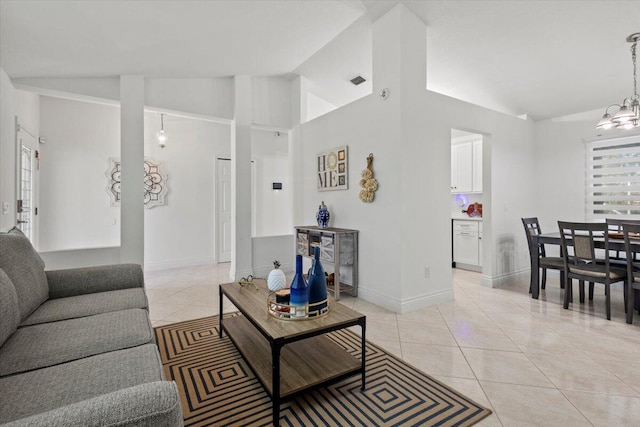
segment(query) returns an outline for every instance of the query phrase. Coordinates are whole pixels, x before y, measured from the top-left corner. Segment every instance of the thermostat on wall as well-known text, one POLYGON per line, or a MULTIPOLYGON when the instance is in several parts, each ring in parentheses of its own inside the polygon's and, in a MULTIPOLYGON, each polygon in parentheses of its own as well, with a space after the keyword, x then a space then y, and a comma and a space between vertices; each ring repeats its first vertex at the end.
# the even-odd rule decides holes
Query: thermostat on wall
POLYGON ((273 182, 273 190, 282 190, 282 183, 278 182, 273 182))

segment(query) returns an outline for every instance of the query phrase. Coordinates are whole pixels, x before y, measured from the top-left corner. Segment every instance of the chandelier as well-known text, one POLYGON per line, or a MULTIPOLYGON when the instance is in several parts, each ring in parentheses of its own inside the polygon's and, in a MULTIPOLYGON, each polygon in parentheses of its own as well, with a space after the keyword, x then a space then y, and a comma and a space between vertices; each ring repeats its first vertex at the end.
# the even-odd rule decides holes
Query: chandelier
POLYGON ((157 134, 157 141, 160 148, 165 148, 167 143, 168 138, 166 133, 164 130, 164 114, 160 113, 161 123, 161 129, 157 134))
POLYGON ((597 124, 596 129, 607 129, 614 128, 631 129, 640 126, 640 103, 637 88, 636 48, 637 43, 640 39, 640 33, 634 33, 627 37, 626 41, 632 43, 631 49, 633 68, 633 75, 634 91, 632 96, 623 100, 622 104, 613 104, 608 107, 599 123, 597 124), (617 107, 618 111, 612 116, 608 110, 613 107, 617 107))

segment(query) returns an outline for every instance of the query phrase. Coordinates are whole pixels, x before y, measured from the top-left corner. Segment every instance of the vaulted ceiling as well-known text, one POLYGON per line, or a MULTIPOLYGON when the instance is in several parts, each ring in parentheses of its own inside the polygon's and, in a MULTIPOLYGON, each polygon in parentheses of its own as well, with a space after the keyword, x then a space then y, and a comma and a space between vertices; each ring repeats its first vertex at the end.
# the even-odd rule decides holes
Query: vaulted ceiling
MULTIPOLYGON (((313 1, 29 1, 2 0, 0 4, 0 65, 10 77, 98 77, 137 74, 153 77, 180 78, 250 75, 270 76, 304 72, 327 85, 354 73, 371 74, 371 46, 362 42, 370 39, 371 24, 400 1, 317 0, 313 1), (345 59, 331 67, 311 66, 316 53, 350 27, 353 37, 341 38, 345 59)), ((431 90, 511 114, 527 114, 536 119, 555 117, 604 107, 632 94, 632 70, 627 35, 640 31, 640 1, 401 1, 427 24, 427 86, 431 90)), ((328 98, 340 96, 328 90, 328 98)))

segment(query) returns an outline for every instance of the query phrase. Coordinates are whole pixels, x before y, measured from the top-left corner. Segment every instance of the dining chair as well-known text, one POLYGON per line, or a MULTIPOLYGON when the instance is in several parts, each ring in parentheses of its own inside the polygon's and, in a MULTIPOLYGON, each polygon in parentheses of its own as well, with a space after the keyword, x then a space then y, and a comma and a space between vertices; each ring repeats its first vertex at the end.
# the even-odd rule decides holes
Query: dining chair
POLYGON ((537 245, 533 237, 542 233, 537 216, 530 218, 522 218, 522 222, 525 230, 530 256, 538 256, 539 262, 539 266, 542 271, 541 284, 542 289, 546 289, 546 283, 547 269, 560 270, 560 284, 561 288, 564 288, 564 261, 562 257, 547 257, 544 244, 537 245))
MULTIPOLYGON (((627 273, 625 269, 611 265, 609 257, 609 242, 608 227, 606 223, 580 223, 559 221, 558 224, 561 237, 561 246, 563 251, 565 280, 569 285, 565 288, 564 308, 568 309, 573 298, 572 293, 571 279, 600 283, 605 286, 606 318, 611 320, 611 300, 610 284, 626 280, 627 273), (603 239, 604 258, 596 257, 595 245, 596 239, 603 239)), ((625 311, 627 306, 627 292, 623 292, 625 303, 625 311)), ((584 291, 581 287, 581 303, 584 299, 583 295, 584 291)))
POLYGON ((640 220, 636 223, 626 223, 622 225, 622 230, 625 242, 625 248, 627 263, 627 287, 626 291, 627 299, 627 313, 626 322, 632 324, 634 307, 636 300, 640 293, 640 261, 636 256, 640 251, 637 246, 640 246, 640 220))
MULTIPOLYGON (((611 233, 617 234, 622 238, 623 229, 622 228, 623 224, 640 224, 640 220, 615 218, 606 218, 606 222, 608 226, 608 230, 611 238, 611 233)), ((626 254, 622 251, 611 251, 615 253, 615 258, 610 258, 614 264, 618 264, 622 265, 626 267, 627 261, 626 254)), ((638 254, 633 254, 637 260, 638 254)))

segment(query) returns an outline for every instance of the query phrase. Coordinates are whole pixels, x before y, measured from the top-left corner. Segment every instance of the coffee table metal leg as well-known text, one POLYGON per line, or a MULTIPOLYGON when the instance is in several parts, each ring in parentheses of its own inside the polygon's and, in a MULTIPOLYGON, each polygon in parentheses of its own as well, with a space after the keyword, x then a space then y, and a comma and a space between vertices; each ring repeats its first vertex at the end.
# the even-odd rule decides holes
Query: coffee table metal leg
POLYGON ((223 332, 222 328, 223 316, 223 296, 222 289, 223 288, 219 287, 219 338, 222 338, 223 332))
POLYGON ((366 387, 366 318, 363 318, 360 323, 361 327, 361 364, 362 362, 361 371, 362 369, 361 378, 361 390, 364 391, 366 387))
POLYGON ((273 421, 273 425, 277 427, 279 426, 280 405, 280 362, 281 344, 276 342, 271 343, 272 353, 272 403, 273 421))

